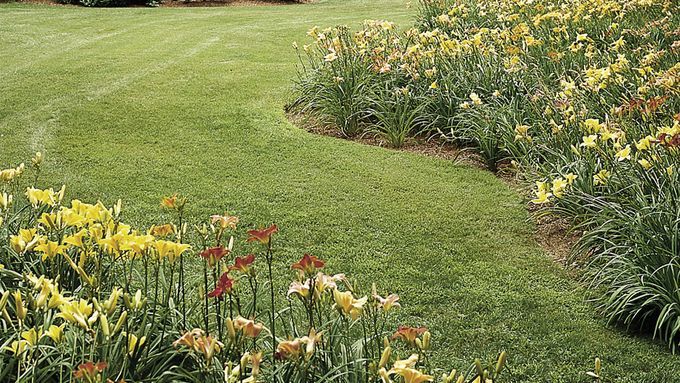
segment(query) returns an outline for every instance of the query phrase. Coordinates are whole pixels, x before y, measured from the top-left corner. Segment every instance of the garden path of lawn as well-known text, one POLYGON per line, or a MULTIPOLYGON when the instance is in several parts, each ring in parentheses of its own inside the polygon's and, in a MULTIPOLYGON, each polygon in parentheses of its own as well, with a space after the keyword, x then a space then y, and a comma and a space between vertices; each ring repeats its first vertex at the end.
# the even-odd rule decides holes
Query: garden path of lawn
MULTIPOLYGON (((52 186, 67 184, 69 197, 110 202, 123 198, 128 221, 146 225, 162 221, 159 197, 177 191, 190 196, 189 214, 196 219, 228 210, 239 215, 245 228, 275 222, 279 224, 277 263, 281 270, 306 251, 327 259, 329 271, 347 273, 364 282, 376 281, 382 290, 399 293, 404 305, 399 318, 404 324, 429 326, 435 336, 436 360, 441 367, 467 367, 474 358, 493 359, 503 348, 510 354, 510 372, 504 382, 585 382, 594 357, 601 356, 609 382, 679 382, 680 360, 657 343, 606 326, 585 300, 585 290, 543 252, 532 238, 533 227, 520 195, 488 172, 442 160, 313 135, 288 123, 283 111, 295 73, 296 56, 290 44, 296 40, 303 45, 307 28, 342 23, 356 27, 363 18, 387 18, 409 26, 416 11, 397 0, 374 1, 336 0, 307 5, 254 7, 91 9, 72 7, 9 4, 0 7, 0 166, 28 159, 36 149, 47 153, 47 166, 42 180, 52 186)), ((279 288, 283 291, 288 283, 281 277, 279 288)))

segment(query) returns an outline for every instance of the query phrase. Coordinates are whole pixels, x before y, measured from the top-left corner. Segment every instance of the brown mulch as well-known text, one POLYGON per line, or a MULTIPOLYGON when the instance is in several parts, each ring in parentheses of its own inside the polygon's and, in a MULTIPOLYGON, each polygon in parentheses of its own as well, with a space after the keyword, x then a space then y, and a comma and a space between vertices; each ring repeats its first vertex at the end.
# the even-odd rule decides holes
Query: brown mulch
POLYGON ((543 216, 536 214, 537 206, 529 204, 528 208, 536 225, 536 230, 534 237, 541 247, 543 247, 554 260, 563 265, 572 268, 577 268, 579 263, 573 261, 572 250, 574 246, 580 237, 579 233, 570 229, 570 224, 568 220, 553 215, 543 216))
POLYGON ((287 113, 287 117, 291 123, 312 133, 351 141, 367 145, 382 147, 391 150, 409 152, 465 164, 484 169, 486 169, 480 157, 474 152, 452 145, 451 143, 436 137, 423 137, 409 138, 401 148, 395 148, 390 146, 388 142, 376 135, 366 134, 354 137, 347 137, 331 126, 322 123, 312 117, 297 113, 287 113))
MULTIPOLYGON (((323 135, 352 141, 367 145, 383 147, 393 150, 409 152, 451 161, 481 169, 488 170, 480 156, 472 151, 461 148, 439 138, 410 138, 402 148, 391 148, 386 141, 374 135, 364 135, 357 137, 346 137, 333 127, 322 124, 309 116, 293 113, 287 113, 289 120, 295 125, 315 134, 323 135)), ((570 230, 570 225, 568 221, 562 218, 550 215, 538 215, 539 207, 527 202, 527 208, 536 226, 534 237, 536 241, 551 257, 555 261, 565 266, 570 266, 571 250, 579 237, 579 233, 570 230)), ((517 179, 516 175, 509 164, 501 164, 496 175, 505 183, 523 193, 522 181, 517 179)))

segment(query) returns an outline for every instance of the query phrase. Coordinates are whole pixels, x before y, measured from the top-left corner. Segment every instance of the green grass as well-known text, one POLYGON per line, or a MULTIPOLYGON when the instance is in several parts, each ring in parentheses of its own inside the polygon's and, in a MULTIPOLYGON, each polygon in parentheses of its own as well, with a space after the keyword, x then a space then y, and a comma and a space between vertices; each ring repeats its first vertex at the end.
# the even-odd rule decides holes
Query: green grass
POLYGON ((680 366, 680 361, 659 344, 606 326, 585 300, 586 291, 542 251, 532 238, 533 228, 520 195, 489 173, 444 161, 310 134, 288 123, 282 110, 294 79, 296 57, 290 43, 303 40, 310 25, 355 24, 366 18, 387 18, 408 26, 415 11, 398 0, 368 1, 333 1, 299 6, 168 9, 95 9, 5 4, 0 9, 0 165, 10 165, 40 149, 48 154, 47 168, 42 179, 54 187, 66 182, 70 197, 110 202, 123 198, 128 221, 145 225, 160 222, 159 196, 177 191, 190 196, 189 214, 196 219, 228 210, 241 216, 244 227, 277 222, 281 228, 277 258, 281 270, 305 251, 323 257, 333 272, 345 272, 367 283, 374 280, 385 290, 399 293, 405 305, 400 317, 405 324, 429 326, 434 333, 438 365, 461 368, 477 357, 492 359, 503 348, 510 354, 510 382, 585 382, 594 357, 601 357, 610 382, 672 382, 680 366))

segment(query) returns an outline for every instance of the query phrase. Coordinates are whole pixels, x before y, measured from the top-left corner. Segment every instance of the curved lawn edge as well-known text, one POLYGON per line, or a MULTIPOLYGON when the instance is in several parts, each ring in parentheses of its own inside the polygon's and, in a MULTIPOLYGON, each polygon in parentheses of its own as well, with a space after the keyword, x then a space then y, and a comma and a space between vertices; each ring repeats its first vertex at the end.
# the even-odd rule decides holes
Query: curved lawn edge
POLYGON ((0 128, 4 162, 27 157, 33 150, 44 149, 47 154, 45 178, 57 185, 66 182, 72 196, 109 203, 123 197, 133 223, 155 224, 160 218, 158 197, 178 190, 193 200, 189 213, 196 218, 229 208, 253 225, 276 221, 282 229, 279 265, 290 263, 306 250, 327 259, 329 270, 346 272, 362 280, 376 280, 382 289, 399 293, 404 301, 401 322, 432 327, 439 365, 462 366, 475 357, 490 359, 502 349, 509 351, 509 382, 584 382, 596 356, 602 357, 606 378, 617 382, 672 381, 680 363, 677 358, 647 338, 630 336, 606 326, 585 300, 585 291, 533 241, 533 228, 521 196, 489 173, 441 160, 312 135, 288 124, 281 107, 294 72, 294 51, 281 49, 302 38, 309 25, 356 24, 364 18, 407 18, 399 0, 376 3, 330 1, 312 5, 305 15, 284 8, 188 9, 86 10, 6 5, 0 8, 19 12, 0 12, 3 28, 0 45, 14 54, 6 60, 11 75, 2 84, 0 128), (103 97, 91 97, 104 88, 103 97))

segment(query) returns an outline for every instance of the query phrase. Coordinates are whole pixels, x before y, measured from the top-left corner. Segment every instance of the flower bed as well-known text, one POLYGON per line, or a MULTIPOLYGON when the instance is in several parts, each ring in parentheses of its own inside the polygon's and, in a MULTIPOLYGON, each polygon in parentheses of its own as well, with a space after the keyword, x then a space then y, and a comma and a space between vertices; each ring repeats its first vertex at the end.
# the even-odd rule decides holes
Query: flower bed
MULTIPOLYGON (((470 369, 446 372, 429 364, 433 338, 427 328, 396 325, 393 313, 401 306, 398 294, 382 294, 374 284, 369 290, 355 285, 347 275, 326 273, 325 261, 307 253, 291 266, 292 281, 285 297, 277 296, 273 287, 276 225, 247 232, 246 240, 237 240, 239 218, 228 214, 213 214, 205 224, 189 225, 183 211, 188 200, 176 195, 161 199, 169 221, 143 229, 124 224, 121 200, 111 207, 74 200, 64 203, 65 187, 58 190, 24 187, 27 169, 22 165, 0 171, 3 189, 0 200, 0 381, 28 382, 73 381, 91 382, 158 381, 189 382, 429 382, 439 375, 442 382, 495 382, 507 362, 505 352, 487 365, 477 360, 470 369)), ((39 154, 33 160, 32 185, 37 183, 43 156, 39 154)))
POLYGON ((508 169, 534 186, 532 203, 542 206, 542 214, 555 213, 572 221, 584 234, 576 246, 573 259, 581 261, 600 311, 612 321, 638 328, 653 328, 653 334, 676 349, 680 328, 680 301, 677 284, 680 273, 680 198, 678 168, 680 161, 680 12, 677 2, 664 0, 474 1, 422 0, 417 26, 403 31, 389 21, 368 21, 355 33, 345 26, 308 31, 313 43, 299 47, 300 61, 295 101, 290 107, 333 126, 345 135, 378 134, 397 148, 413 136, 437 136, 476 150, 491 170, 508 169))

